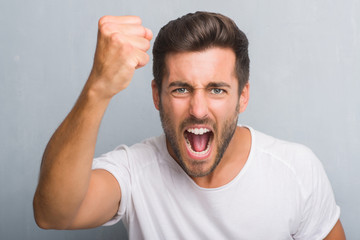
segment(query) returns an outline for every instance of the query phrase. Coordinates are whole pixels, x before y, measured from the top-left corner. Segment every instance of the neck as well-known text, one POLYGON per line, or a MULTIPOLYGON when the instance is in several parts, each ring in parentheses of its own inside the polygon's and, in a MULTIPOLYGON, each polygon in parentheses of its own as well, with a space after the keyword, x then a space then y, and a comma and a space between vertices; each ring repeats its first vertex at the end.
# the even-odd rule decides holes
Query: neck
POLYGON ((208 175, 203 177, 193 178, 194 182, 201 187, 208 188, 216 188, 225 185, 233 180, 240 172, 244 166, 248 158, 250 152, 251 146, 251 134, 248 128, 238 126, 219 164, 215 169, 215 170, 208 175))

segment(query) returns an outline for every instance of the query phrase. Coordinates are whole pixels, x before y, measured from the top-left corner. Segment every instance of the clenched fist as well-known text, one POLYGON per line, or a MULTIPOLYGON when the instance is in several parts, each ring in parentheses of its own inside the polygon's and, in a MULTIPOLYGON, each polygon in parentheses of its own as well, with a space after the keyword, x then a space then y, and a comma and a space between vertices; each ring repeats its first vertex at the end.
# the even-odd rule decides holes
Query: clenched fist
POLYGON ((149 60, 149 56, 146 52, 150 47, 150 41, 153 36, 151 30, 141 25, 141 19, 136 16, 104 16, 99 20, 98 27, 98 38, 93 67, 87 84, 87 88, 94 90, 99 97, 110 98, 128 86, 133 76, 135 69, 139 68, 147 64, 149 60))

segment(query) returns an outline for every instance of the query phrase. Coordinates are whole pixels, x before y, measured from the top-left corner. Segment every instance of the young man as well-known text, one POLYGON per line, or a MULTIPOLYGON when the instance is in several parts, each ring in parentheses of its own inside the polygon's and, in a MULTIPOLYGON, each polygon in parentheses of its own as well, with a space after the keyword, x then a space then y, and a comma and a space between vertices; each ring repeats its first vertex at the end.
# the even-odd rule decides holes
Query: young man
POLYGON ((93 69, 75 106, 54 134, 45 150, 38 187, 34 199, 35 220, 41 228, 70 229, 89 228, 107 224, 113 224, 122 218, 128 229, 129 239, 346 239, 339 219, 340 211, 335 202, 331 187, 321 164, 311 151, 303 146, 278 140, 247 127, 237 125, 238 114, 245 110, 249 99, 249 75, 248 40, 231 19, 219 14, 198 12, 172 21, 162 28, 154 44, 154 79, 152 86, 154 105, 159 110, 162 124, 165 134, 130 147, 121 146, 93 161, 97 133, 103 115, 112 97, 127 87, 136 68, 144 66, 150 59, 146 52, 150 48, 151 31, 143 27, 139 18, 131 16, 119 17, 107 16, 100 19, 98 40, 93 69))

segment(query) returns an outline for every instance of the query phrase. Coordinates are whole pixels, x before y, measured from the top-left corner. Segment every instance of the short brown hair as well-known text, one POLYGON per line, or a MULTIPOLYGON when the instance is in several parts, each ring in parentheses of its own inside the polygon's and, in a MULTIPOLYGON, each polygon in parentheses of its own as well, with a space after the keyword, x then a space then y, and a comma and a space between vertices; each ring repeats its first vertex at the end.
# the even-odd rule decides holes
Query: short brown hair
POLYGON ((156 84, 160 92, 163 78, 166 72, 166 65, 165 61, 167 54, 172 53, 181 52, 202 51, 212 47, 226 47, 230 48, 234 51, 236 58, 236 74, 239 84, 239 95, 243 88, 248 81, 249 77, 249 64, 250 62, 248 54, 248 40, 246 36, 231 19, 221 14, 208 12, 197 12, 190 13, 172 21, 162 27, 158 34, 154 43, 153 52, 153 73, 156 84))

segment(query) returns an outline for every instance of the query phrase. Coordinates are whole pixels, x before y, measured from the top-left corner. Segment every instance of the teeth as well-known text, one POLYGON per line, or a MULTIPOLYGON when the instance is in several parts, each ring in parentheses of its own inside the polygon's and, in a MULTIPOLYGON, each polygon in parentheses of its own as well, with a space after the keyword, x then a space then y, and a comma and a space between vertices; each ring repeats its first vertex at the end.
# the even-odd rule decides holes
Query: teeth
POLYGON ((210 130, 206 128, 190 128, 188 129, 187 130, 187 131, 196 135, 201 135, 205 133, 210 132, 210 130))
MULTIPOLYGON (((210 139, 205 150, 200 152, 197 152, 193 150, 191 144, 187 138, 186 139, 186 143, 188 146, 190 151, 195 155, 200 156, 206 154, 210 151, 210 144, 211 140, 210 139)), ((206 128, 190 128, 186 131, 196 135, 202 135, 208 132, 211 132, 211 130, 206 128)))

